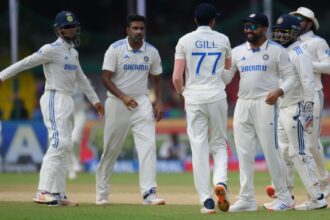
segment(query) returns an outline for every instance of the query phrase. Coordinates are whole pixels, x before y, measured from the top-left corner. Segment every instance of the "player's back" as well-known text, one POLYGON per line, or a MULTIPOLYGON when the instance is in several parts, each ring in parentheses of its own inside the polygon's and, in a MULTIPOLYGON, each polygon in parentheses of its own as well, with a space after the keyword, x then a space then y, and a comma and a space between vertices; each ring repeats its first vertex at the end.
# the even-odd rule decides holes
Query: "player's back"
POLYGON ((223 71, 225 63, 225 59, 231 57, 231 50, 229 41, 227 36, 213 30, 208 26, 200 26, 197 30, 185 35, 180 39, 176 48, 176 59, 184 58, 186 62, 185 73, 186 81, 184 94, 185 98, 194 103, 205 103, 218 100, 227 97, 224 91, 225 86, 222 80, 221 75, 223 71))

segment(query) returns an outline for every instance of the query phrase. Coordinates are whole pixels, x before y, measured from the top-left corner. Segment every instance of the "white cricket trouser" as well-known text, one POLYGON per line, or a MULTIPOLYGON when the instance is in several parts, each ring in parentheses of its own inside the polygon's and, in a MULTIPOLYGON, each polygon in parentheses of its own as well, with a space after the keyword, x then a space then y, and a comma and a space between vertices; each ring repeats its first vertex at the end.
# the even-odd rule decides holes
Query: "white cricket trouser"
POLYGON ((190 105, 192 104, 185 104, 186 115, 187 119, 187 132, 189 137, 192 153, 192 157, 194 181, 197 192, 198 192, 201 204, 208 198, 212 198, 213 192, 213 188, 210 183, 210 177, 209 154, 212 154, 214 161, 213 184, 215 185, 220 182, 227 184, 227 164, 228 160, 226 138, 227 140, 226 128, 227 130, 227 113, 228 107, 226 99, 224 99, 213 103, 190 105))
POLYGON ((103 153, 96 172, 96 194, 102 196, 107 196, 110 192, 110 179, 116 160, 120 153, 130 128, 132 130, 134 141, 138 156, 140 173, 139 174, 141 195, 152 188, 157 186, 156 181, 156 151, 155 128, 155 121, 152 106, 148 96, 144 95, 135 98, 139 105, 135 110, 128 110, 126 106, 118 98, 112 97, 108 97, 105 103, 105 116, 104 139, 103 153))
POLYGON ((323 107, 324 97, 322 90, 321 90, 314 93, 314 97, 313 116, 313 128, 311 136, 311 147, 310 151, 314 158, 316 164, 317 174, 318 178, 320 182, 327 182, 329 178, 330 177, 326 167, 325 162, 323 148, 320 138, 321 123, 323 107))
POLYGON ((320 191, 317 177, 316 172, 315 162, 310 152, 310 142, 308 133, 304 131, 303 127, 299 121, 292 119, 299 114, 299 105, 298 104, 290 106, 283 108, 281 108, 279 112, 279 121, 278 132, 279 146, 282 153, 288 169, 287 176, 288 183, 289 189, 293 187, 293 173, 291 168, 294 168, 290 165, 293 163, 309 195, 312 199, 316 199, 320 197, 320 191))
POLYGON ((81 143, 81 140, 85 123, 86 123, 87 118, 86 113, 84 109, 76 109, 74 113, 74 127, 72 133, 72 137, 73 147, 70 151, 68 157, 68 172, 70 173, 74 173, 80 169, 80 165, 78 157, 75 154, 74 146, 75 147, 81 143))
POLYGON ((263 150, 265 158, 278 198, 284 201, 289 201, 291 198, 289 191, 287 187, 286 178, 285 165, 280 152, 277 146, 277 106, 272 106, 265 103, 265 97, 260 97, 262 98, 245 100, 239 98, 236 104, 233 123, 235 144, 239 161, 240 179, 240 183, 241 187, 239 197, 243 200, 255 200, 255 196, 253 183, 254 179, 254 167, 257 144, 259 143, 263 150))
POLYGON ((72 147, 71 137, 73 126, 73 111, 74 107, 73 100, 71 96, 55 90, 46 90, 40 100, 40 104, 45 126, 47 126, 49 143, 48 149, 44 157, 40 172, 40 177, 38 190, 46 191, 54 193, 66 193, 67 160, 68 154, 72 147))

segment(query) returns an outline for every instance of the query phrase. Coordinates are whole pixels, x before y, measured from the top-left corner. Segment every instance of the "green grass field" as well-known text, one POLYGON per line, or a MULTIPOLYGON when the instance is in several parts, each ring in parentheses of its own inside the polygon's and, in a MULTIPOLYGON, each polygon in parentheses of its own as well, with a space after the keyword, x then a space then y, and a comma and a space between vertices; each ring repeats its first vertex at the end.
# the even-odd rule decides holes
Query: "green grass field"
MULTIPOLYGON (((33 203, 32 199, 38 183, 38 174, 0 174, 0 219, 5 220, 18 219, 16 220, 41 219, 67 220, 76 219, 82 220, 93 219, 141 219, 145 220, 152 219, 187 219, 191 220, 198 219, 238 219, 242 220, 249 219, 281 219, 285 220, 298 219, 304 219, 308 220, 313 219, 330 219, 330 209, 314 211, 307 211, 299 212, 294 210, 285 212, 271 212, 264 210, 261 206, 263 202, 270 201, 265 195, 264 190, 265 186, 269 184, 270 180, 268 173, 262 172, 257 172, 255 176, 255 186, 258 204, 260 205, 259 211, 250 213, 223 213, 219 211, 214 215, 201 215, 199 212, 200 208, 197 195, 193 185, 193 180, 192 173, 176 174, 158 174, 158 194, 167 200, 167 205, 163 206, 146 206, 142 205, 138 187, 138 174, 114 174, 111 180, 111 194, 110 199, 111 205, 107 206, 98 206, 94 205, 95 195, 95 179, 94 175, 88 174, 79 174, 77 179, 68 181, 68 187, 69 197, 82 203, 77 207, 66 208, 64 207, 50 207, 33 203)), ((234 172, 229 174, 229 188, 231 196, 231 203, 236 200, 235 196, 239 190, 239 184, 238 173, 234 172)), ((294 192, 298 203, 303 201, 306 197, 305 192, 300 181, 297 177, 296 186, 294 192)))

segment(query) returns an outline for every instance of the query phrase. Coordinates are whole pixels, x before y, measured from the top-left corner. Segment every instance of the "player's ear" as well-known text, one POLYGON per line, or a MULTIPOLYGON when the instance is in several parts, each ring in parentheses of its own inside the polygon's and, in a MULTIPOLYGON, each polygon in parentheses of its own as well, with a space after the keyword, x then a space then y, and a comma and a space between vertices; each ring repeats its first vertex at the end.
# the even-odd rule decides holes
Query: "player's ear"
POLYGON ((198 26, 198 22, 196 18, 194 18, 194 21, 197 26, 198 26))

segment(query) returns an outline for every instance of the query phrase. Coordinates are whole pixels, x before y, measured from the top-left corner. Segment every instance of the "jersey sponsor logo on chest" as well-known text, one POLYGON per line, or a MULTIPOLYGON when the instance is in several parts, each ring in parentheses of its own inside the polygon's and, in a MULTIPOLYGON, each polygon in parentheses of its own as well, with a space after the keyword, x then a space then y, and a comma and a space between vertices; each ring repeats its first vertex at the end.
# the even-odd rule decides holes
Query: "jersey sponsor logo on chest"
POLYGON ((266 72, 267 70, 267 65, 245 65, 240 67, 240 72, 266 72))
POLYGON ((64 64, 64 70, 74 71, 78 69, 78 66, 73 64, 64 64))
POLYGON ((147 71, 149 68, 149 66, 145 64, 124 64, 123 68, 125 69, 123 70, 132 70, 143 71, 147 71))

